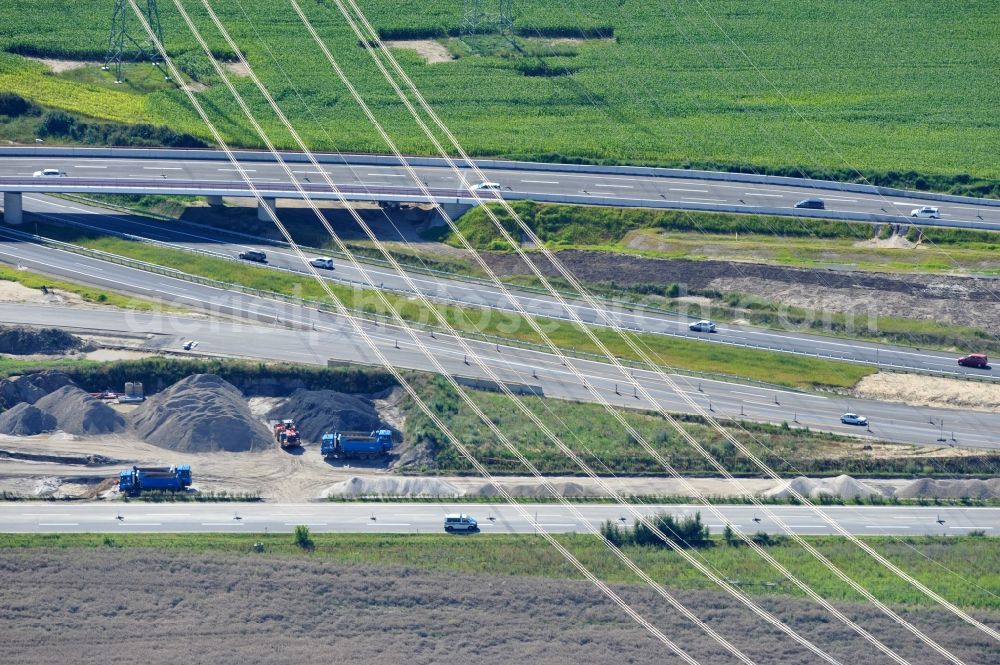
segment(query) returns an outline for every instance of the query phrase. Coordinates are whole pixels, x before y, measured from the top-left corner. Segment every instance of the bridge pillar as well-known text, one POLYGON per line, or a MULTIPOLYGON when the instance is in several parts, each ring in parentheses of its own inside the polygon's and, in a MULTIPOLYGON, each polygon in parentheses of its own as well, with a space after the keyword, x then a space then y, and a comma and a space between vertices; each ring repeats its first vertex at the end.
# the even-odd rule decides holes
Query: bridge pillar
POLYGON ((210 195, 206 197, 209 206, 216 207, 220 207, 224 205, 223 198, 221 195, 210 195))
POLYGON ((276 208, 276 199, 272 198, 263 198, 263 205, 258 204, 257 215, 258 220, 269 222, 273 221, 271 216, 269 214, 269 210, 273 212, 276 208))
POLYGON ((4 222, 9 225, 19 225, 23 224, 22 195, 20 192, 7 192, 3 194, 4 212, 4 222))
MULTIPOLYGON (((449 216, 452 220, 456 220, 467 211, 474 207, 473 205, 461 204, 445 203, 440 205, 440 209, 449 216)), ((443 225, 444 219, 442 215, 438 215, 439 220, 443 225)))

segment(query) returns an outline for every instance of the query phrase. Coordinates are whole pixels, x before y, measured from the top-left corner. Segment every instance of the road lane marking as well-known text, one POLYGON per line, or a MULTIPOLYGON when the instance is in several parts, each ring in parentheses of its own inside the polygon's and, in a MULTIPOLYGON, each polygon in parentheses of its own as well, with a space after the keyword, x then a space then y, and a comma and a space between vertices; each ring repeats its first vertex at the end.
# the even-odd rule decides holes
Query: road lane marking
MULTIPOLYGON (((240 170, 239 169, 231 168, 219 168, 218 171, 229 172, 239 172, 240 170)), ((244 169, 241 171, 247 172, 256 172, 256 169, 244 169)))
POLYGON ((865 525, 865 528, 872 529, 910 529, 911 527, 907 525, 865 525))
POLYGON ((141 167, 145 170, 182 170, 182 167, 165 167, 160 166, 156 167, 141 167))
POLYGON ((71 168, 80 169, 107 169, 107 166, 85 165, 75 165, 71 168))
POLYGON ((158 523, 146 522, 128 522, 124 521, 118 522, 123 526, 162 526, 162 523, 156 522, 158 523))
POLYGON ((972 525, 968 526, 952 526, 948 528, 953 529, 978 529, 976 530, 983 529, 981 530, 989 529, 993 529, 993 526, 979 526, 972 525))
POLYGON ((285 522, 284 525, 287 526, 297 526, 301 525, 308 526, 328 526, 328 522, 285 522))
POLYGON ((705 189, 697 189, 675 188, 668 188, 668 191, 686 192, 695 193, 708 193, 709 190, 705 189))
POLYGON ((784 198, 784 196, 780 194, 770 194, 747 192, 744 192, 742 196, 768 197, 777 198, 784 198))
POLYGON ((366 176, 385 177, 407 178, 411 176, 405 174, 380 173, 367 173, 366 176))
POLYGON ((411 526, 411 523, 391 523, 367 521, 367 526, 411 526))
POLYGON ((595 183, 590 186, 595 187, 618 188, 635 188, 631 185, 621 185, 609 184, 599 183, 595 183))
POLYGON ((44 526, 48 527, 53 526, 79 526, 79 523, 39 523, 39 526, 44 526))
POLYGON ((221 522, 205 523, 201 523, 202 526, 244 526, 245 524, 242 520, 238 521, 234 520, 230 522, 221 522))
POLYGON ((721 199, 700 198, 696 197, 683 197, 685 201, 704 202, 726 203, 726 201, 721 199))
POLYGON ((559 184, 559 181, 533 180, 519 180, 523 183, 544 184, 559 184))

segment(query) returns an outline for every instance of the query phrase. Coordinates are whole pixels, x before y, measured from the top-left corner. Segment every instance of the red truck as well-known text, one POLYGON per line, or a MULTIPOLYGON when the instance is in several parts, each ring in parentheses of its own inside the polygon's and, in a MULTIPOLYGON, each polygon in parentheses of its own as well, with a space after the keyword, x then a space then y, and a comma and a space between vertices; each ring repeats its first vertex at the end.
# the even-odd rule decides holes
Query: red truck
POLYGON ((300 438, 297 428, 293 420, 289 419, 279 421, 271 421, 275 440, 279 444, 282 449, 295 447, 301 445, 300 438))
POLYGON ((989 368, 988 359, 985 354, 973 353, 959 358, 957 362, 961 366, 981 368, 989 368))

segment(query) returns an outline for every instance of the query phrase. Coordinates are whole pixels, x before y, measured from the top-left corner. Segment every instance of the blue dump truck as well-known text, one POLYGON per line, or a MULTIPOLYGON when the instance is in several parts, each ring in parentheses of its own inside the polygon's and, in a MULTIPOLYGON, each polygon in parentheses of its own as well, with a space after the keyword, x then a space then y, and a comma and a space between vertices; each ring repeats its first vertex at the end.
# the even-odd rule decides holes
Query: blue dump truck
POLYGON ((121 471, 119 477, 119 490, 125 494, 138 495, 143 491, 154 490, 183 491, 192 484, 190 465, 179 465, 177 466, 151 467, 140 467, 134 466, 129 470, 121 471))
POLYGON ((362 432, 340 432, 324 434, 322 438, 321 452, 325 459, 336 458, 352 458, 369 459, 379 457, 389 452, 392 448, 393 443, 391 430, 381 429, 370 433, 362 432))

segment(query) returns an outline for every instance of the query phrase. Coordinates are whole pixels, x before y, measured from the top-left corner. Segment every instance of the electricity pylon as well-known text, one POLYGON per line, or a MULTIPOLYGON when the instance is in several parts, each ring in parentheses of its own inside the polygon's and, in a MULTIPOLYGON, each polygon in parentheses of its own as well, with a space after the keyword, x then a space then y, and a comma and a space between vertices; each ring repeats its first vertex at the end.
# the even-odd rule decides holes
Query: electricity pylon
MULTIPOLYGON (((462 31, 464 35, 473 36, 484 27, 488 20, 492 22, 492 15, 488 15, 481 9, 481 0, 464 0, 463 22, 462 31)), ((498 32, 502 35, 513 35, 514 29, 514 15, 513 0, 499 0, 499 12, 496 16, 498 32)))
MULTIPOLYGON (((122 83, 122 64, 127 60, 129 45, 138 51, 137 61, 149 61, 162 70, 160 55, 153 41, 148 38, 144 29, 140 31, 142 37, 138 38, 130 32, 128 27, 131 10, 129 0, 115 0, 113 14, 109 33, 107 53, 103 69, 108 70, 114 67, 116 83, 122 83)), ((147 0, 144 14, 157 40, 162 44, 162 29, 156 0, 147 0)), ((164 71, 165 78, 169 78, 164 71)))
POLYGON ((499 4, 498 27, 501 35, 513 36, 514 32, 514 17, 513 0, 500 0, 499 4))

